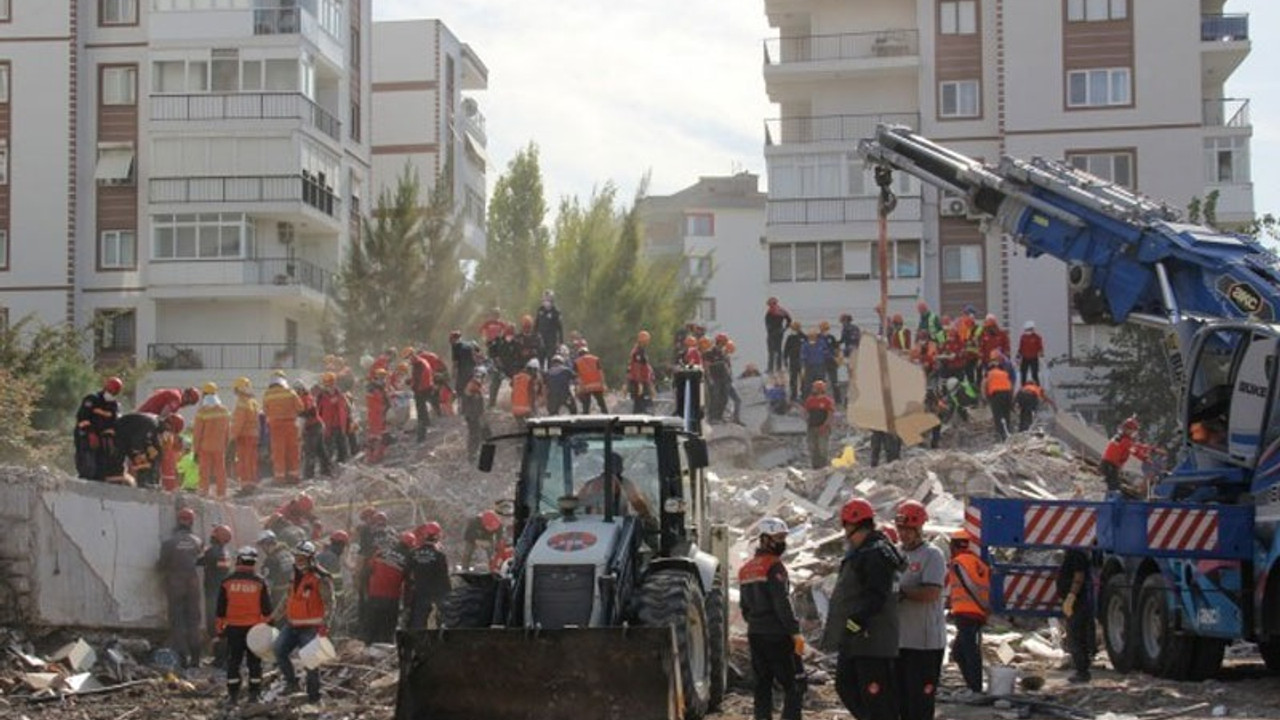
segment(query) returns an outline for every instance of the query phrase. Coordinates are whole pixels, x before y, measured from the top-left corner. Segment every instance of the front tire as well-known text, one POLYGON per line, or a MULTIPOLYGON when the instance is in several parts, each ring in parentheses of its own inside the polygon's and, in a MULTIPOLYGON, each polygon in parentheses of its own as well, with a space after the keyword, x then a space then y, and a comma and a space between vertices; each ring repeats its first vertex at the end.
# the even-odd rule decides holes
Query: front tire
POLYGON ((712 590, 705 597, 708 634, 708 641, 710 673, 710 687, 708 708, 712 711, 718 710, 726 694, 728 675, 728 668, 726 660, 727 650, 725 640, 725 602, 721 579, 718 572, 712 590))
POLYGON ((1158 572, 1144 579, 1139 597, 1139 621, 1140 639, 1138 649, 1143 669, 1152 675, 1178 681, 1189 679, 1194 649, 1194 638, 1179 634, 1175 622, 1175 611, 1170 602, 1171 592, 1164 579, 1158 572))
POLYGON ((469 574, 457 576, 460 582, 446 596, 440 606, 440 623, 443 628, 488 628, 492 623, 498 584, 497 578, 491 575, 469 574))
POLYGON ((697 581, 691 574, 682 570, 662 570, 651 573, 637 593, 637 618, 641 625, 651 627, 672 626, 675 631, 685 706, 685 716, 691 720, 697 720, 705 715, 710 704, 712 681, 705 600, 697 581))
POLYGON ((1116 573, 1109 577, 1103 587, 1099 608, 1101 616, 1105 649, 1114 670, 1121 673, 1129 673, 1137 667, 1136 648, 1136 634, 1134 624, 1132 606, 1132 595, 1126 576, 1122 573, 1116 573))

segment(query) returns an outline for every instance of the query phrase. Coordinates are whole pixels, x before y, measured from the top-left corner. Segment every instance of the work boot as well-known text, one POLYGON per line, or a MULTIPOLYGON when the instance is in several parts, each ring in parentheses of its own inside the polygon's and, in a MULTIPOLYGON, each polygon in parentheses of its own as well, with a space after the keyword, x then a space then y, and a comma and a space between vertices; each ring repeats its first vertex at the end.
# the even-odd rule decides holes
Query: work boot
POLYGON ((260 702, 260 687, 256 685, 251 684, 248 690, 248 703, 255 704, 260 702))
POLYGON ((1085 684, 1091 682, 1091 674, 1088 670, 1082 671, 1078 670, 1068 677, 1067 681, 1072 684, 1085 684))
POLYGON ((296 680, 286 681, 283 693, 285 696, 297 694, 301 692, 301 687, 298 681, 296 680))
POLYGON ((227 706, 233 706, 237 704, 239 695, 239 686, 229 686, 228 689, 227 706))

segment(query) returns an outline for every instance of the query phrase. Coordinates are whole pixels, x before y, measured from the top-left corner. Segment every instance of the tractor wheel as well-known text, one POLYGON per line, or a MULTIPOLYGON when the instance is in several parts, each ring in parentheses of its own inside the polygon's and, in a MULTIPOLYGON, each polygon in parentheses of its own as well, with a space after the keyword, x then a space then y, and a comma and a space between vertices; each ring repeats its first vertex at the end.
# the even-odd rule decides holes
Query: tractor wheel
POLYGON ((489 575, 472 574, 459 576, 460 583, 455 586, 444 599, 440 606, 440 625, 445 628, 486 628, 492 624, 497 587, 496 577, 489 575))
POLYGON ((1225 653, 1227 641, 1215 638, 1198 637, 1193 640, 1192 658, 1189 669, 1189 679, 1196 681, 1214 678, 1220 670, 1225 653))
POLYGON ((1136 636, 1132 608, 1132 595, 1126 577, 1123 573, 1116 573, 1109 577, 1103 587, 1099 609, 1101 617, 1105 649, 1114 670, 1121 673, 1127 673, 1136 669, 1136 636))
POLYGON ((1259 642, 1258 645, 1260 652, 1268 670, 1274 674, 1280 674, 1280 637, 1272 637, 1270 640, 1259 642))
POLYGON ((1138 624, 1140 640, 1138 650, 1143 669, 1151 675, 1178 681, 1189 679, 1194 647, 1194 638, 1178 634, 1175 626, 1174 615, 1175 611, 1171 605, 1171 592, 1162 576, 1156 572, 1145 579, 1139 595, 1138 612, 1138 624))
POLYGON ((709 630, 704 599, 696 578, 682 570, 666 570, 652 573, 644 582, 637 595, 637 614, 640 625, 652 627, 670 626, 674 628, 680 664, 682 687, 685 703, 685 718, 697 720, 705 715, 709 706, 712 682, 708 636, 709 630))
POLYGON ((725 640, 725 600, 719 573, 712 588, 705 598, 708 635, 708 653, 710 668, 710 692, 708 709, 713 711, 718 709, 726 693, 728 674, 726 658, 727 650, 725 640))

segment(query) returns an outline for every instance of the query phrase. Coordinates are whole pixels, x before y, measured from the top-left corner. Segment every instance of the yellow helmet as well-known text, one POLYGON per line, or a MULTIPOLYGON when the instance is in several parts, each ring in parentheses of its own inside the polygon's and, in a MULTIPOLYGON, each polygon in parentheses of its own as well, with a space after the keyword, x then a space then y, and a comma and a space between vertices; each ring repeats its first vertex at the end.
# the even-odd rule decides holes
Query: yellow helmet
POLYGON ((213 382, 206 382, 202 387, 202 392, 207 395, 217 393, 219 387, 213 382))
POLYGON ((322 376, 322 384, 327 385, 325 386, 332 385, 336 382, 336 374, 333 372, 325 372, 322 376))
POLYGON ((272 376, 278 378, 286 378, 287 376, 283 369, 276 369, 272 371, 272 376))
POLYGON ((251 380, 247 377, 242 376, 236 379, 233 384, 233 389, 240 391, 246 391, 252 388, 251 380))
POLYGON ((400 357, 405 358, 412 356, 415 352, 413 347, 409 346, 406 346, 401 349, 400 353, 400 357))

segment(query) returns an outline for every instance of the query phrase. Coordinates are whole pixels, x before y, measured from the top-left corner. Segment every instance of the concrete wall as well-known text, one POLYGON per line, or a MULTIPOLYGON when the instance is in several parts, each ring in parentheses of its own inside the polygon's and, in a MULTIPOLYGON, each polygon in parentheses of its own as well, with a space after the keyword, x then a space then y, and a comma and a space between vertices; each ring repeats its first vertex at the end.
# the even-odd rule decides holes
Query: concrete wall
POLYGON ((167 623, 166 601, 156 566, 162 540, 173 528, 180 501, 197 510, 196 532, 206 539, 213 525, 226 523, 233 528, 233 547, 254 542, 261 527, 252 508, 79 480, 21 468, 5 467, 0 468, 0 519, 6 530, 0 538, 0 622, 43 626, 134 630, 163 629, 167 623))

